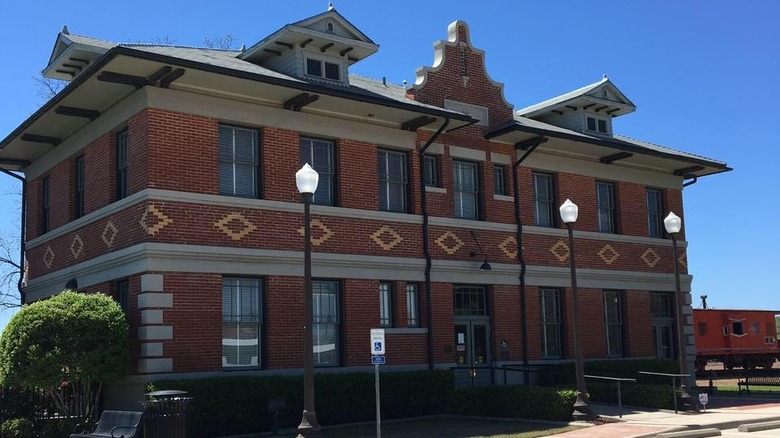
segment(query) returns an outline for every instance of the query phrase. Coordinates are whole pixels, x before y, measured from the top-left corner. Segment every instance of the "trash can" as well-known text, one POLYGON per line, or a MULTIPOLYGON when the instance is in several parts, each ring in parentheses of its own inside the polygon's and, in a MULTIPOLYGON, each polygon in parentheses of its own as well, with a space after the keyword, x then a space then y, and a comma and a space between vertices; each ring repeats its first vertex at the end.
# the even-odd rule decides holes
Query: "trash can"
POLYGON ((188 407, 193 397, 186 397, 187 391, 169 390, 162 390, 147 393, 148 400, 141 402, 144 408, 144 438, 187 438, 187 426, 188 407))

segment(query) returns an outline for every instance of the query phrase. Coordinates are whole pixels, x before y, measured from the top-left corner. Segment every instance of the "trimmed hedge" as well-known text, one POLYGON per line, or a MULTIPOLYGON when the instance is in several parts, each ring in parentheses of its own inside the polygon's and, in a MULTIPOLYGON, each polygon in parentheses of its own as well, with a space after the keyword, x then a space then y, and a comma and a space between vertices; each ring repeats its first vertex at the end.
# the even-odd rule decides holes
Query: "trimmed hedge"
POLYGON ((576 399, 576 391, 565 389, 557 389, 533 386, 488 386, 456 390, 445 409, 445 413, 459 415, 531 419, 561 421, 567 421, 571 419, 573 410, 573 405, 576 399))
MULTIPOLYGON (((194 398, 190 407, 192 432, 194 437, 208 437, 256 432, 272 429, 273 419, 266 408, 271 398, 282 398, 286 403, 286 408, 279 412, 279 426, 284 427, 295 427, 300 423, 303 406, 303 376, 237 376, 198 379, 157 381, 150 385, 151 390, 175 389, 187 391, 194 398)), ((452 372, 445 370, 395 373, 382 373, 380 383, 382 417, 387 419, 439 413, 453 394, 452 372)), ((329 425, 373 420, 375 416, 374 374, 370 373, 320 373, 315 377, 316 411, 318 421, 324 425, 329 425)))
MULTIPOLYGON (((672 385, 653 385, 634 383, 624 383, 621 385, 622 397, 622 402, 624 405, 662 409, 673 409, 674 403, 672 385)), ((587 391, 591 401, 610 403, 617 404, 617 385, 598 382, 587 383, 587 391)))
MULTIPOLYGON (((641 371, 668 373, 679 373, 678 361, 664 360, 604 360, 602 361, 589 361, 584 363, 584 374, 613 377, 635 378, 640 383, 646 384, 671 385, 671 377, 644 375, 637 373, 641 371)), ((564 364, 548 365, 539 367, 540 384, 547 386, 552 386, 576 383, 575 363, 564 364)))

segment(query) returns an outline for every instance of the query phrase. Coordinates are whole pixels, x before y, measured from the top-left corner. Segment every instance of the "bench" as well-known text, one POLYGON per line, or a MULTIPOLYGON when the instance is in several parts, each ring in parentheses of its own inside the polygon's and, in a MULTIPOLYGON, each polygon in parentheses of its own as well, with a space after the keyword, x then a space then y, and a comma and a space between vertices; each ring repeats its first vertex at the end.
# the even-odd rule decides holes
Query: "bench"
POLYGON ((93 432, 88 432, 82 428, 79 432, 71 434, 69 438, 131 438, 140 435, 139 431, 142 427, 142 422, 143 412, 129 411, 117 411, 105 410, 102 414, 93 432))
POLYGON ((744 380, 738 381, 738 386, 740 397, 743 391, 743 386, 745 387, 744 392, 745 390, 749 396, 750 394, 750 386, 767 386, 780 387, 780 376, 746 376, 744 380))

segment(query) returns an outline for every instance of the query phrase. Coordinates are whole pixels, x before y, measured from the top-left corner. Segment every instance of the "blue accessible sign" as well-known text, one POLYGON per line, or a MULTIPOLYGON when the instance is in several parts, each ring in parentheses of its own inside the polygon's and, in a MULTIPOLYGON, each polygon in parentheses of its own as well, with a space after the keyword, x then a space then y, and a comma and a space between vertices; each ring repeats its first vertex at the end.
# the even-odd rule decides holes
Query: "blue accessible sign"
POLYGON ((372 364, 375 365, 384 365, 385 363, 385 356, 383 355, 376 355, 372 356, 372 364))

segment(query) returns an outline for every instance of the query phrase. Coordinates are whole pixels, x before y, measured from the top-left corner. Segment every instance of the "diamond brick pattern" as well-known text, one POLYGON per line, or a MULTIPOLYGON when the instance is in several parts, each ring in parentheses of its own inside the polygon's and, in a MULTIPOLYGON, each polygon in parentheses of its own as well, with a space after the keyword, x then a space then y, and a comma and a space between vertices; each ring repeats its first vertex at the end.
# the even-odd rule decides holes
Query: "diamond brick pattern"
POLYGON ((438 238, 435 241, 440 248, 445 252, 450 255, 454 254, 466 244, 452 231, 447 231, 438 238))
POLYGON ((499 245, 499 249, 508 257, 512 259, 516 259, 518 255, 517 246, 517 241, 515 236, 509 236, 499 245))
POLYGON ((173 223, 173 221, 155 206, 150 204, 146 208, 140 220, 139 224, 146 233, 153 236, 160 232, 165 227, 173 223))
POLYGON ((115 239, 119 232, 119 230, 112 220, 109 220, 106 224, 101 235, 101 239, 102 239, 107 248, 111 248, 113 246, 115 239))
MULTIPOLYGON (((312 245, 316 246, 320 246, 336 234, 329 228, 319 219, 313 219, 311 222, 311 241, 312 245)), ((298 231, 301 236, 305 236, 305 230, 303 225, 298 231)))
POLYGON ((607 244, 597 253, 601 260, 608 265, 611 265, 620 258, 620 254, 612 245, 607 244))
POLYGON ((686 269, 688 269, 687 262, 687 251, 682 251, 678 258, 679 265, 686 269))
POLYGON ((53 263, 55 258, 55 254, 53 250, 50 246, 47 246, 43 257, 43 261, 47 269, 51 267, 53 263))
POLYGON ((391 250, 398 245, 404 240, 402 236, 389 226, 383 225, 375 232, 370 235, 372 240, 383 249, 387 251, 391 250))
POLYGON ((646 264, 649 268, 654 268, 661 259, 661 258, 653 248, 649 248, 643 252, 643 253, 640 257, 646 264))
POLYGON ((76 234, 71 243, 70 248, 71 253, 73 256, 74 260, 79 258, 82 254, 84 247, 84 243, 80 235, 76 234))
POLYGON ((570 250, 567 244, 562 240, 558 240, 554 245, 549 248, 549 252, 553 254, 560 262, 564 262, 568 260, 570 255, 570 250))
POLYGON ((258 228, 254 225, 241 214, 237 212, 233 212, 226 215, 220 220, 215 223, 214 226, 224 233, 233 240, 239 241, 258 228))

